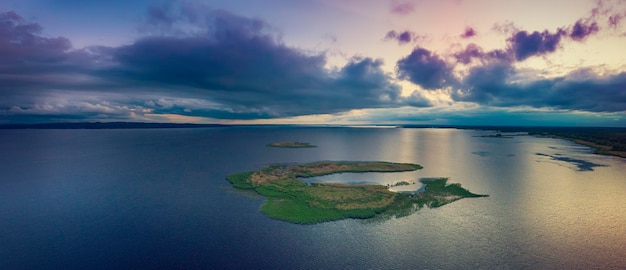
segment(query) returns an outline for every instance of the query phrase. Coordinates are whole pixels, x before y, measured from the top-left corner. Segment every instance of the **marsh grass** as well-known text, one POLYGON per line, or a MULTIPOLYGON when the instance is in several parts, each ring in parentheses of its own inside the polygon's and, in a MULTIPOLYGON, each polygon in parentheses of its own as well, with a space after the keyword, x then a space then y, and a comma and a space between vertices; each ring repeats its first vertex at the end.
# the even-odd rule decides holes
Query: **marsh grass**
POLYGON ((380 185, 360 185, 325 183, 313 183, 309 185, 298 179, 344 172, 397 172, 421 169, 421 165, 405 163, 375 162, 337 162, 326 161, 299 165, 273 165, 254 172, 237 173, 227 176, 227 180, 231 182, 235 188, 244 189, 252 189, 261 195, 267 197, 267 201, 261 206, 261 212, 272 218, 299 224, 310 224, 349 218, 366 219, 378 216, 404 216, 416 211, 425 206, 432 207, 438 207, 465 197, 477 197, 486 196, 471 193, 457 184, 446 185, 448 178, 443 178, 422 180, 425 187, 423 192, 415 194, 397 193, 388 190, 388 187, 380 185))

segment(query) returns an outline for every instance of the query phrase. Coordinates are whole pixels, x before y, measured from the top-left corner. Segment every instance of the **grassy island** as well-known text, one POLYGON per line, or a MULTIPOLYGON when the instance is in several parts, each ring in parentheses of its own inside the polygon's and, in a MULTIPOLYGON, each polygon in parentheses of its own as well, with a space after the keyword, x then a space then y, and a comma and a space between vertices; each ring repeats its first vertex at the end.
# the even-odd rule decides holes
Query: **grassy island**
POLYGON ((309 143, 299 142, 275 142, 273 143, 267 144, 266 146, 270 147, 289 148, 313 148, 318 146, 314 145, 313 145, 309 143))
POLYGON ((416 210, 425 206, 430 207, 438 207, 462 198, 487 196, 474 194, 463 188, 458 184, 446 185, 447 178, 421 180, 425 186, 421 193, 398 193, 390 191, 387 186, 377 185, 368 185, 324 183, 313 183, 309 185, 298 179, 344 172, 392 172, 411 171, 421 169, 421 165, 405 163, 375 162, 333 162, 328 161, 293 165, 273 165, 257 171, 232 174, 227 176, 227 180, 232 183, 235 188, 253 190, 268 199, 261 207, 262 212, 272 218, 300 224, 309 224, 351 218, 365 219, 383 215, 398 215, 416 210))

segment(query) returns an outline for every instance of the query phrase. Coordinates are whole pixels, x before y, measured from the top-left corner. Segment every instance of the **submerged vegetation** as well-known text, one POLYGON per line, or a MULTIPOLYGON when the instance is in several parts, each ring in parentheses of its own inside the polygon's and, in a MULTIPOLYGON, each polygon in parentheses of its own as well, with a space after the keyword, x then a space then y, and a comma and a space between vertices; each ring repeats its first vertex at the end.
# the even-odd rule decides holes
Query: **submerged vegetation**
POLYGON ((443 178, 421 180, 425 186, 421 193, 396 193, 389 190, 386 186, 376 185, 337 184, 333 183, 313 183, 309 185, 298 179, 344 172, 392 172, 411 171, 421 169, 421 165, 406 163, 374 162, 333 162, 327 161, 296 165, 274 165, 257 171, 232 174, 227 176, 227 180, 232 183, 235 188, 253 190, 268 199, 261 207, 262 212, 272 218, 300 224, 309 224, 351 218, 365 219, 385 215, 400 216, 425 206, 430 207, 438 207, 462 198, 471 197, 482 197, 487 196, 474 194, 463 188, 458 184, 446 185, 447 179, 443 178))
POLYGON ((265 145, 269 147, 289 148, 314 148, 318 146, 314 145, 313 145, 309 143, 299 142, 294 142, 291 141, 287 142, 276 142, 265 145))

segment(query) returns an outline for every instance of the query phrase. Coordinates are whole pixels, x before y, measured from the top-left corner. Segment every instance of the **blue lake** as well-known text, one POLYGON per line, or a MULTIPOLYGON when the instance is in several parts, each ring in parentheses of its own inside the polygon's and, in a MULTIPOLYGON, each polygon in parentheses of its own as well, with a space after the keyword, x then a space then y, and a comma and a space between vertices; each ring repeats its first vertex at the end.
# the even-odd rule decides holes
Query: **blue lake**
POLYGON ((0 269, 480 269, 625 269, 626 262, 626 159, 593 155, 591 149, 563 140, 525 136, 504 139, 476 137, 490 132, 452 129, 401 129, 270 127, 227 127, 190 129, 68 130, 0 130, 0 269), (419 188, 419 178, 446 177, 475 193, 490 194, 488 198, 464 199, 436 209, 423 209, 407 217, 380 221, 347 220, 311 225, 297 225, 270 219, 258 211, 264 199, 253 193, 233 189, 225 179, 227 174, 258 169, 274 163, 312 162, 320 160, 375 160, 419 163, 425 169, 409 173, 340 174, 316 178, 312 181, 392 184, 400 181, 415 182, 413 189, 419 188), (264 145, 277 141, 300 141, 315 144, 317 148, 295 149, 271 148, 264 145))

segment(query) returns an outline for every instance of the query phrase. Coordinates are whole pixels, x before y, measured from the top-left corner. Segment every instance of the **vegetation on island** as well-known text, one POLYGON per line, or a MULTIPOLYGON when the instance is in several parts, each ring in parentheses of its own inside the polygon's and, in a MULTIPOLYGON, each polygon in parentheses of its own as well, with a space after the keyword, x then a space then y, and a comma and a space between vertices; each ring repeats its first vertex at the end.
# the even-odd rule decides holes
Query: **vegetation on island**
POLYGON ((276 142, 265 145, 269 147, 289 148, 313 148, 318 146, 314 145, 313 145, 309 143, 299 142, 290 141, 288 142, 276 142))
POLYGON ((421 169, 421 165, 406 163, 374 162, 337 162, 325 161, 305 164, 287 165, 273 165, 257 171, 232 174, 227 176, 227 180, 232 183, 235 188, 253 190, 267 198, 266 202, 261 206, 261 211, 272 218, 300 224, 310 224, 352 218, 365 219, 385 215, 400 216, 424 207, 438 207, 462 198, 487 196, 474 194, 463 188, 458 184, 446 185, 447 178, 421 180, 425 186, 421 193, 398 193, 390 191, 387 186, 377 185, 322 183, 313 183, 309 185, 298 179, 344 172, 392 172, 411 171, 421 169))
POLYGON ((410 183, 406 181, 401 181, 394 184, 390 185, 387 186, 392 187, 403 186, 407 186, 415 183, 410 183))

